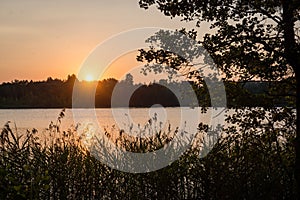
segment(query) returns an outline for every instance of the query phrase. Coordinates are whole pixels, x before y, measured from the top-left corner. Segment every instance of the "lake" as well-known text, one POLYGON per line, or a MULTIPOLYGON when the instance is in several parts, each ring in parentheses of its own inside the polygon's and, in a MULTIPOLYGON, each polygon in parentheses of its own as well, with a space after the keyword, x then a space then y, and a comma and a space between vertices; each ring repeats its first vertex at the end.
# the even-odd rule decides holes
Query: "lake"
MULTIPOLYGON (((222 116, 218 114, 224 109, 210 110, 206 114, 201 113, 201 108, 175 107, 170 107, 166 108, 158 106, 154 106, 150 108, 116 108, 112 109, 108 108, 84 109, 66 109, 65 116, 62 120, 61 129, 65 130, 71 126, 79 123, 83 126, 90 123, 97 123, 100 128, 108 128, 114 125, 118 128, 126 130, 131 126, 135 129, 145 125, 151 117, 159 126, 168 126, 169 123, 173 127, 184 127, 185 130, 190 131, 196 131, 197 125, 200 122, 208 123, 210 121, 215 124, 224 122, 222 116)), ((8 121, 12 122, 11 127, 14 127, 13 123, 15 123, 18 131, 22 132, 28 129, 36 128, 40 132, 46 129, 49 125, 51 121, 55 124, 62 109, 0 109, 0 123, 2 127, 8 121)))

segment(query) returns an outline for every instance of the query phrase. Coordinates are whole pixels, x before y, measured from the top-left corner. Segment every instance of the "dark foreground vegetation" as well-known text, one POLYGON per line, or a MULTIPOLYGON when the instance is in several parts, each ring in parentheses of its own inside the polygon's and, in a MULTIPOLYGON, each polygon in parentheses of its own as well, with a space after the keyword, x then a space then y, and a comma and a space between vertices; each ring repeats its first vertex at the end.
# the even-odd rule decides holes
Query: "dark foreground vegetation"
MULTIPOLYGON (((289 110, 281 109, 270 110, 257 108, 246 110, 237 110, 232 117, 228 117, 228 121, 233 124, 221 132, 225 136, 220 139, 206 157, 199 158, 199 146, 204 140, 202 136, 206 135, 208 139, 221 131, 203 124, 199 125, 199 139, 195 141, 196 145, 183 155, 180 159, 163 169, 149 173, 135 174, 121 172, 110 168, 93 157, 81 144, 77 131, 77 126, 65 131, 60 131, 59 123, 65 112, 60 113, 56 126, 52 122, 46 132, 50 137, 46 140, 38 139, 39 133, 34 129, 22 135, 7 123, 2 130, 0 141, 0 199, 297 199, 296 188, 293 170, 295 156, 292 141, 295 136, 294 125, 295 114, 289 115, 289 110), (262 117, 253 119, 253 112, 262 117), (281 125, 277 126, 273 122, 280 121, 281 125)), ((120 145, 134 152, 146 152, 160 147, 169 140, 167 135, 176 133, 176 128, 157 128, 154 134, 155 138, 149 138, 145 140, 137 139, 126 139, 125 133, 120 145)), ((110 133, 121 131, 112 129, 110 133)))
MULTIPOLYGON (((146 84, 134 84, 132 75, 127 74, 127 79, 120 81, 112 78, 99 81, 89 82, 83 81, 79 82, 75 75, 71 75, 65 80, 49 78, 44 81, 36 81, 18 80, 0 84, 0 108, 60 108, 64 107, 68 108, 72 108, 72 96, 75 82, 76 82, 82 98, 92 96, 95 100, 95 107, 102 108, 108 108, 112 107, 111 102, 113 92, 116 85, 118 86, 118 90, 116 99, 122 99, 122 92, 126 94, 129 91, 134 91, 129 103, 129 107, 150 107, 155 104, 159 104, 170 107, 181 106, 192 106, 185 102, 180 103, 173 91, 180 91, 181 93, 185 90, 180 82, 176 82, 164 80, 160 80, 156 83, 146 84), (96 91, 92 90, 96 87, 96 91)), ((269 107, 274 106, 294 105, 289 98, 281 96, 273 97, 278 93, 278 89, 286 88, 286 83, 278 81, 271 82, 265 81, 257 81, 237 82, 229 81, 224 83, 226 91, 228 107, 247 106, 255 107, 256 106, 265 106, 269 107)), ((199 106, 210 106, 210 102, 209 93, 205 85, 200 86, 193 82, 189 82, 197 95, 199 106)), ((121 107, 128 106, 122 102, 116 102, 115 106, 121 107)), ((89 107, 84 103, 79 107, 89 107)))

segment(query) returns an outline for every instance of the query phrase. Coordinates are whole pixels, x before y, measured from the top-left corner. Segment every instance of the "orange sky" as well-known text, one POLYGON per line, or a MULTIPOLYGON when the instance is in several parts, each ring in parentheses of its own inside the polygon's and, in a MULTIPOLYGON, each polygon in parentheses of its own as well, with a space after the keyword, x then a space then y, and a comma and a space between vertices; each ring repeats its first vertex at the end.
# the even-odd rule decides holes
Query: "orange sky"
MULTIPOLYGON (((65 79, 68 74, 77 74, 81 64, 88 55, 97 45, 113 35, 130 29, 146 27, 150 26, 177 29, 183 27, 194 28, 194 24, 190 23, 182 22, 178 19, 170 19, 166 17, 154 8, 147 10, 140 9, 138 5, 138 0, 89 0, 85 1, 73 0, 29 0, 25 1, 9 0, 2 0, 0 10, 0 82, 6 82, 16 79, 39 80, 44 80, 50 76, 56 78, 65 79)), ((118 78, 140 63, 135 62, 135 53, 130 53, 114 62, 104 77, 113 77, 118 78)), ((135 81, 143 82, 143 78, 135 81)), ((114 50, 108 49, 108 53, 114 50)))

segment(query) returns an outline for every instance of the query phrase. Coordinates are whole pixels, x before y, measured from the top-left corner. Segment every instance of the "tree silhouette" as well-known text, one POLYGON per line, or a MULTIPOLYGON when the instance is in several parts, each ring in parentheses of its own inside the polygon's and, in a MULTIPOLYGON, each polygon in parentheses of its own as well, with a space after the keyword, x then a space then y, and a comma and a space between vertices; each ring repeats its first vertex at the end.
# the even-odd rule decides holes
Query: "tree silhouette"
POLYGON ((128 84, 133 85, 133 76, 129 73, 127 74, 126 75, 125 82, 128 84))
MULTIPOLYGON (((228 81, 233 80, 243 82, 254 80, 268 81, 270 87, 268 95, 274 98, 269 98, 269 105, 277 97, 284 98, 296 105, 296 132, 295 149, 296 153, 295 166, 295 175, 298 185, 298 191, 300 191, 300 81, 300 50, 299 46, 300 0, 278 0, 272 1, 268 0, 258 1, 254 0, 244 1, 218 0, 186 0, 180 1, 158 0, 140 0, 139 4, 141 8, 147 9, 154 4, 163 14, 172 18, 179 17, 183 20, 188 21, 194 21, 199 28, 203 22, 209 22, 213 33, 207 33, 200 42, 210 54, 217 66, 224 74, 224 78, 228 81), (272 84, 277 81, 282 84, 272 84)), ((166 60, 160 59, 169 55, 159 50, 152 49, 148 52, 141 50, 141 54, 137 59, 152 62, 156 57, 156 61, 166 64, 166 60)), ((183 30, 182 32, 191 37, 196 39, 196 30, 188 31, 183 30)), ((185 61, 180 60, 170 67, 179 69, 185 61)), ((252 117, 259 117, 257 114, 252 117)), ((190 73, 191 76, 195 75, 190 73)))

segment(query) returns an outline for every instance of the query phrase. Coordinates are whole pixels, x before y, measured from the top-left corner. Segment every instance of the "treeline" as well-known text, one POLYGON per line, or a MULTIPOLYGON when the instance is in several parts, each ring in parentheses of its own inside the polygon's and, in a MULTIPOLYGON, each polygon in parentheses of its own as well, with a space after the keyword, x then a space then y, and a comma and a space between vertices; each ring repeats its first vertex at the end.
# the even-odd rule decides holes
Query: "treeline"
MULTIPOLYGON (((44 81, 37 81, 17 80, 7 83, 0 84, 0 108, 60 108, 64 107, 68 108, 72 107, 74 83, 81 96, 75 98, 79 98, 82 102, 76 107, 92 107, 86 102, 90 100, 88 97, 93 98, 94 105, 99 108, 107 108, 112 106, 121 107, 125 106, 136 107, 149 107, 155 104, 160 104, 165 107, 186 106, 196 106, 197 104, 201 106, 210 106, 211 102, 210 95, 205 85, 200 86, 192 82, 175 82, 164 80, 160 80, 156 83, 146 84, 134 84, 132 75, 128 74, 125 80, 118 81, 118 80, 111 78, 93 82, 79 81, 75 75, 69 75, 66 80, 54 79, 51 77, 44 81), (198 102, 190 102, 189 95, 186 87, 187 84, 191 86, 195 92, 198 102), (129 102, 124 101, 124 97, 129 95, 131 91, 129 102)), ((285 88, 283 83, 257 82, 246 82, 248 83, 229 82, 225 82, 227 105, 229 107, 250 106, 248 107, 261 106, 271 106, 294 105, 293 101, 276 95, 274 91, 279 91, 273 88, 285 88)))

